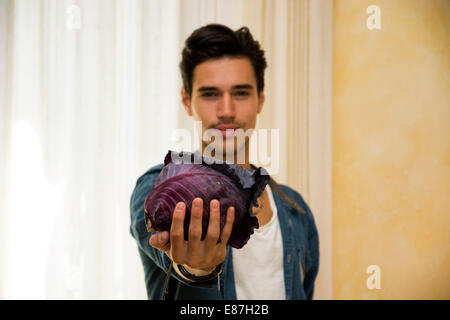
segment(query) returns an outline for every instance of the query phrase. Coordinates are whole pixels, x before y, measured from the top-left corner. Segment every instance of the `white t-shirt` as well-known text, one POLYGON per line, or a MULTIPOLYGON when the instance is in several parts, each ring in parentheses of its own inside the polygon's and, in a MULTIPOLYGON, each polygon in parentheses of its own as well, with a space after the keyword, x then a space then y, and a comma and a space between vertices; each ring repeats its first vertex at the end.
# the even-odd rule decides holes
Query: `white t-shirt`
POLYGON ((246 299, 251 300, 259 299, 264 300, 285 300, 285 288, 283 266, 283 246, 277 211, 271 188, 267 184, 266 189, 268 193, 270 204, 273 214, 269 222, 255 230, 248 242, 243 248, 239 249, 232 248, 234 278, 236 290, 237 299, 242 300, 246 299))

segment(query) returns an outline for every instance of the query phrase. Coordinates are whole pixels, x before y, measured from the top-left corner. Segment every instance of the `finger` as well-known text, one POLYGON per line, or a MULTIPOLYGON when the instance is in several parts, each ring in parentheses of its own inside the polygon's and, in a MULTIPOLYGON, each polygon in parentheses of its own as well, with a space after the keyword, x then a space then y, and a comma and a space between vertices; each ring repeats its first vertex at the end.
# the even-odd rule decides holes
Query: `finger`
POLYGON ((169 233, 166 231, 162 231, 156 233, 151 236, 149 240, 149 244, 157 249, 161 250, 167 253, 169 253, 168 252, 170 248, 169 237, 169 233))
POLYGON ((235 216, 235 209, 232 205, 231 207, 229 207, 227 211, 227 215, 225 225, 222 232, 220 245, 225 247, 227 243, 231 234, 235 216))
POLYGON ((183 263, 184 257, 184 251, 185 247, 184 240, 184 229, 185 207, 185 203, 181 202, 177 204, 177 205, 174 211, 172 221, 170 232, 171 252, 172 259, 177 263, 183 263))
POLYGON ((208 228, 205 240, 205 244, 207 251, 208 252, 215 247, 218 241, 220 234, 220 202, 216 200, 212 200, 211 203, 210 208, 210 212, 208 228))
POLYGON ((203 200, 200 198, 194 198, 190 218, 189 230, 188 241, 188 250, 191 257, 197 255, 202 233, 202 227, 203 205, 203 200))

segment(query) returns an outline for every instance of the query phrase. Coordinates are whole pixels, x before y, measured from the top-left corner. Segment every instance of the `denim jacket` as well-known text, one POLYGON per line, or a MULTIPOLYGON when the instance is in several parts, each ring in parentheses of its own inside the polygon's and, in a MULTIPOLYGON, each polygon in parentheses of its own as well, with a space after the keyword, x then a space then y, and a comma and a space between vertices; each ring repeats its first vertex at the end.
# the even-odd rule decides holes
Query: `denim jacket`
MULTIPOLYGON (((200 300, 205 299, 222 300, 235 300, 236 296, 231 248, 227 245, 227 253, 223 266, 223 270, 219 277, 208 282, 196 283, 189 282, 180 277, 175 271, 171 272, 170 279, 166 278, 171 262, 165 253, 149 245, 149 239, 152 234, 147 231, 144 219, 144 203, 147 196, 153 187, 156 179, 163 167, 163 163, 151 168, 138 179, 131 197, 130 208, 131 218, 130 233, 136 239, 139 253, 143 264, 148 299, 161 299, 164 288, 168 287, 167 299, 183 299, 200 300)), ((300 212, 273 191, 274 200, 277 207, 283 245, 283 260, 286 299, 313 299, 314 283, 317 275, 319 264, 319 244, 318 235, 312 212, 299 193, 284 185, 279 185, 283 193, 296 202, 304 212, 300 212)))

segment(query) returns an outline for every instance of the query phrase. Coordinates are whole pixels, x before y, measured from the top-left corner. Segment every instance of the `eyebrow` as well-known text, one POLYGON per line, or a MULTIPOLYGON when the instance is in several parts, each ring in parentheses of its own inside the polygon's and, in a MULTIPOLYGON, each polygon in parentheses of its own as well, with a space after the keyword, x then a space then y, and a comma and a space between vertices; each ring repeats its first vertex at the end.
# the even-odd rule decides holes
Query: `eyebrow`
MULTIPOLYGON (((202 86, 197 90, 198 92, 211 91, 218 91, 220 90, 216 87, 212 86, 202 86)), ((239 84, 234 86, 233 85, 232 89, 251 89, 255 88, 251 85, 249 84, 239 84)))

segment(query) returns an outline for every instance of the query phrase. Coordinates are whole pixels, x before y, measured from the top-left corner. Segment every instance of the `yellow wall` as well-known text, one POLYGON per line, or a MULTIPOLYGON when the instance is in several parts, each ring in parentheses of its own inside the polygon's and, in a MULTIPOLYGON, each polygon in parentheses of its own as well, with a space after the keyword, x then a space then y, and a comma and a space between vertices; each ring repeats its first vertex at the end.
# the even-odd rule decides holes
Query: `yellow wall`
POLYGON ((450 299, 450 51, 450 0, 435 1, 398 0, 342 1, 336 0, 334 6, 333 150, 333 274, 334 299, 450 299), (368 30, 366 7, 377 4, 381 10, 381 30, 368 30), (378 265, 381 270, 381 289, 368 290, 366 268, 370 265, 378 265))

